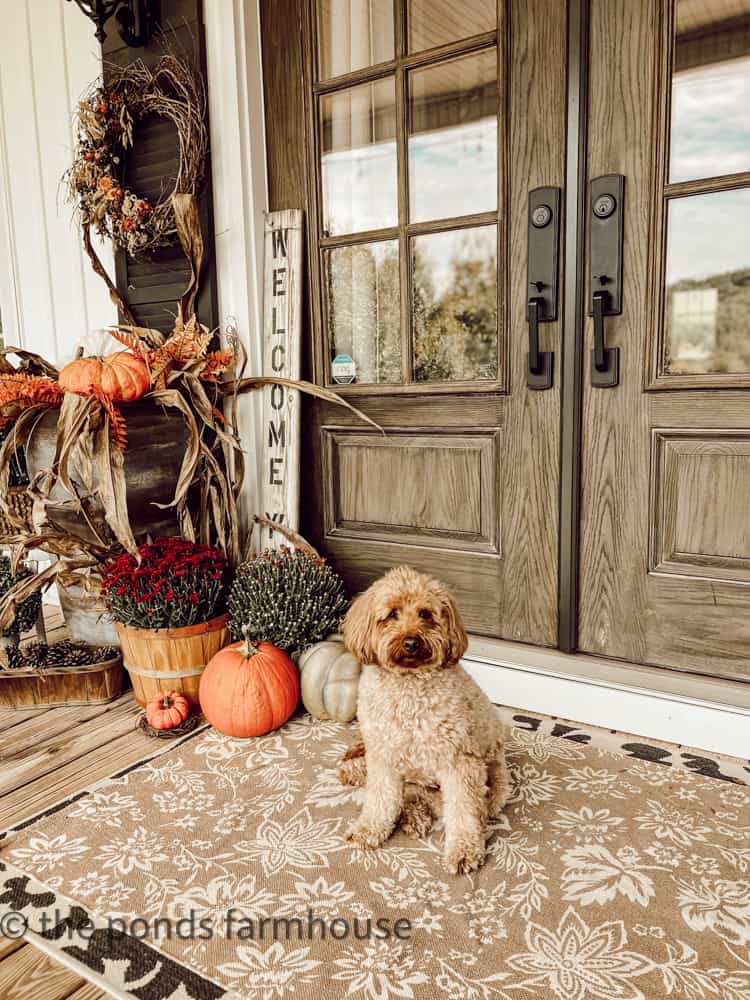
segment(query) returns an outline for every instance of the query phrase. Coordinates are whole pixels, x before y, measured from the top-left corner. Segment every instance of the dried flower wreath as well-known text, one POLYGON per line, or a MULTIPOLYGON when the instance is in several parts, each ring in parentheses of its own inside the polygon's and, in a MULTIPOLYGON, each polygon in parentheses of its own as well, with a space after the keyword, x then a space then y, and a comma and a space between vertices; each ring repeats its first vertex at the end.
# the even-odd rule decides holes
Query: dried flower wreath
POLYGON ((195 195, 203 175, 208 144, 205 120, 205 91, 201 80, 186 61, 168 52, 152 71, 139 61, 118 70, 104 82, 98 81, 79 103, 76 119, 77 141, 74 161, 68 175, 70 197, 78 202, 82 224, 111 239, 116 247, 134 254, 170 243, 177 232, 171 198, 174 193, 195 195), (172 189, 164 191, 155 204, 123 185, 127 150, 133 147, 135 129, 140 121, 153 115, 170 120, 176 129, 179 147, 178 168, 172 189))

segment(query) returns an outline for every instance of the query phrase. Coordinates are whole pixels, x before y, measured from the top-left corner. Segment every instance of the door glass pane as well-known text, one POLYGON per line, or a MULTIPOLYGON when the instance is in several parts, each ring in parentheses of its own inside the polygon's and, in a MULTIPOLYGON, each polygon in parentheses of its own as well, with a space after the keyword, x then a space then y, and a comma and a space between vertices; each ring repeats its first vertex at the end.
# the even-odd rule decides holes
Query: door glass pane
POLYGON ((394 58, 394 39, 393 0, 317 0, 318 59, 320 79, 326 79, 389 60, 394 58))
POLYGON ((496 380, 498 372, 497 282, 497 231, 494 225, 414 237, 411 242, 413 295, 414 377, 417 382, 496 380))
POLYGON ((676 0, 676 30, 672 92, 672 110, 669 177, 672 182, 723 175, 750 170, 750 0, 676 0))
POLYGON ((396 226, 397 220, 397 192, 395 90, 394 77, 337 92, 321 99, 320 107, 322 195, 324 236, 396 226))
POLYGON ((497 162, 498 120, 497 60, 496 48, 481 53, 439 64, 427 69, 412 72, 409 77, 410 134, 408 147, 411 221, 423 221, 497 210, 497 162))
POLYGON ((470 2, 455 2, 455 0, 407 0, 409 36, 409 52, 417 52, 493 30, 497 28, 497 0, 470 0, 470 2))
POLYGON ((336 369, 330 373, 330 381, 335 381, 334 375, 339 371, 345 373, 348 381, 347 356, 352 359, 354 366, 354 381, 358 383, 398 383, 401 379, 399 253, 397 240, 385 241, 337 248, 324 252, 324 274, 327 322, 333 357, 340 359, 336 369))
POLYGON ((665 348, 664 368, 668 374, 750 372, 750 188, 676 199, 669 202, 666 285, 665 348))

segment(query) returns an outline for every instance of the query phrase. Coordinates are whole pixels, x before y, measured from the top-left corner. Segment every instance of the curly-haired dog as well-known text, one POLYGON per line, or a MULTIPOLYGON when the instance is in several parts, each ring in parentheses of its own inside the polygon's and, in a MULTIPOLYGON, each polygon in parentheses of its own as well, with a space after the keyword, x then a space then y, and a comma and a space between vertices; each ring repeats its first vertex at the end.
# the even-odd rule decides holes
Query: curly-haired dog
POLYGON ((400 818, 406 831, 424 837, 433 822, 436 789, 440 789, 445 827, 444 865, 453 873, 475 871, 484 861, 487 819, 503 810, 510 790, 505 762, 502 725, 490 701, 458 663, 467 648, 466 632, 452 596, 442 584, 406 566, 391 570, 354 601, 343 625, 344 642, 363 665, 358 698, 358 716, 364 742, 364 762, 359 748, 351 748, 340 769, 341 780, 352 785, 366 782, 365 802, 360 816, 349 829, 348 838, 361 847, 376 848, 388 839, 400 818))

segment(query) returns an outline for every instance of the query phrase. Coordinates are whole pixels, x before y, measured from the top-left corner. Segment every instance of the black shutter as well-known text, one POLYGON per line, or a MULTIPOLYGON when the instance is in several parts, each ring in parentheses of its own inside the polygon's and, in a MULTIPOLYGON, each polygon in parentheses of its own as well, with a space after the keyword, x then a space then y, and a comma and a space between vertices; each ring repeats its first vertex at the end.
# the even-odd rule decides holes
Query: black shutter
MULTIPOLYGON (((174 244, 132 258, 121 250, 115 254, 116 284, 140 325, 171 333, 178 300, 189 282, 189 265, 176 237, 174 244)), ((134 48, 123 45, 113 18, 106 24, 107 37, 103 45, 104 71, 106 77, 108 64, 122 66, 139 59, 149 66, 154 66, 167 48, 178 56, 189 59, 206 80, 205 39, 201 0, 160 0, 160 21, 164 39, 156 36, 146 47, 134 48)), ((125 170, 125 182, 132 190, 153 201, 172 188, 176 171, 177 155, 177 138, 171 123, 156 118, 141 122, 136 126, 134 147, 129 153, 125 170)), ((218 318, 210 162, 209 156, 202 186, 197 196, 204 243, 204 254, 197 308, 198 318, 212 330, 218 325, 218 318)))

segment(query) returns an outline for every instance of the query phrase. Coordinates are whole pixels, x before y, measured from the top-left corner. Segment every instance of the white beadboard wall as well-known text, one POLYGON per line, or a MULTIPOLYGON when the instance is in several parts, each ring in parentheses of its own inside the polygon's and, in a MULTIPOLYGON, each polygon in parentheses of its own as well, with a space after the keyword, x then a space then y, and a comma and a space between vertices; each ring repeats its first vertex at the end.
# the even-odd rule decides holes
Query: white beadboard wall
MULTIPOLYGON (((62 178, 71 161, 73 146, 73 115, 80 95, 101 70, 101 57, 91 23, 74 4, 61 0, 14 0, 3 4, 0 14, 0 303, 6 344, 25 347, 57 361, 67 358, 83 336, 117 320, 104 283, 95 275, 81 246, 72 206, 66 200, 62 178)), ((105 244, 98 247, 103 264, 113 273, 112 253, 105 244)))
MULTIPOLYGON (((262 371, 262 298, 264 215, 267 204, 264 119, 258 0, 204 0, 214 211, 216 268, 221 327, 234 323, 248 353, 247 375, 262 371)), ((240 401, 239 430, 244 445, 246 469, 240 505, 243 532, 247 531, 250 516, 261 510, 262 440, 261 393, 251 393, 240 401)))

